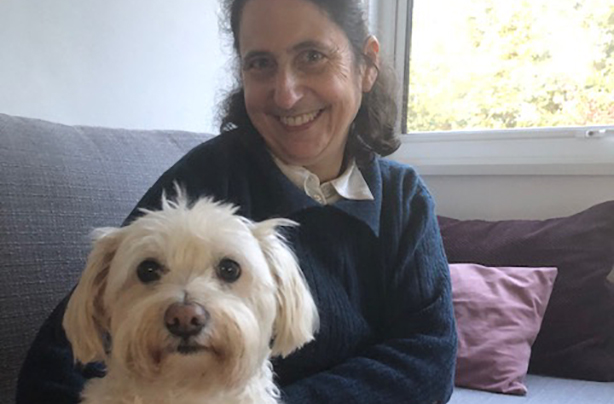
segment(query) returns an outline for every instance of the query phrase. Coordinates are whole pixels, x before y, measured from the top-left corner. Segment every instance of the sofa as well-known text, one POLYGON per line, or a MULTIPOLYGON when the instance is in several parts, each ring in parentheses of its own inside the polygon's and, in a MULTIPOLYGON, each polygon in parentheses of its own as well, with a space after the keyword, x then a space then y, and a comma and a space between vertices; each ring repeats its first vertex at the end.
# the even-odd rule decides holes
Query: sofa
MULTIPOLYGON (((76 284, 90 245, 89 234, 96 227, 119 225, 149 187, 162 172, 192 147, 208 139, 211 135, 169 130, 132 130, 64 125, 41 120, 0 114, 0 268, 2 275, 0 286, 0 404, 13 404, 18 373, 28 348, 41 324, 55 306, 76 284)), ((564 403, 569 402, 614 403, 614 384, 604 372, 588 379, 602 379, 607 381, 576 380, 568 373, 555 373, 557 377, 531 374, 521 380, 528 389, 523 396, 476 390, 470 385, 456 388, 450 403, 564 403)), ((485 268, 501 264, 494 259, 480 261, 481 252, 449 238, 464 239, 457 220, 442 218, 441 225, 447 252, 458 262, 479 262, 485 268)), ((472 231, 480 231, 490 240, 493 235, 481 230, 488 223, 472 223, 472 231)), ((614 351, 614 345, 602 339, 597 342, 601 348, 614 351)), ((530 345, 536 340, 533 334, 527 338, 530 345)), ((550 278, 551 283, 555 274, 549 269, 550 278)), ((538 366, 537 371, 543 373, 544 369, 538 366)), ((608 314, 614 319, 614 310, 608 314)))

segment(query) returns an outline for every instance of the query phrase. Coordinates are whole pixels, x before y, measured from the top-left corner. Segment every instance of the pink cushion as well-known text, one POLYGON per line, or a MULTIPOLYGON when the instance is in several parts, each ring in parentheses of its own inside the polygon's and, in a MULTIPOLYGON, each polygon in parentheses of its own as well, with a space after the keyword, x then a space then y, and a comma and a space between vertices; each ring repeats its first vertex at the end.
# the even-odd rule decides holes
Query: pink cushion
POLYGON ((544 220, 504 220, 500 221, 462 220, 439 217, 439 221, 446 254, 450 263, 477 263, 493 267, 511 266, 518 267, 557 267, 557 277, 539 335, 533 344, 529 372, 557 377, 601 381, 614 381, 614 282, 607 279, 614 266, 614 200, 601 203, 571 216, 544 220))
POLYGON ((524 381, 528 368, 532 345, 541 327, 542 319, 548 303, 557 273, 557 268, 497 267, 487 267, 475 264, 450 264, 454 309, 457 325, 459 340, 455 384, 459 386, 508 394, 524 395, 527 391, 524 381))

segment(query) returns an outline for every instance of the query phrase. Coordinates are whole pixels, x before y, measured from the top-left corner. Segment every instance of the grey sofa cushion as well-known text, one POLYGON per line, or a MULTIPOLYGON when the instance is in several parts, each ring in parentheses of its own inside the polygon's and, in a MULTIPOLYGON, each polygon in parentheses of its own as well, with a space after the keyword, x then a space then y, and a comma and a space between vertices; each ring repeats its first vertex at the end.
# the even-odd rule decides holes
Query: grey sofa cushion
POLYGON ((16 377, 28 347, 42 322, 59 301, 74 285, 83 266, 89 247, 89 233, 93 228, 101 226, 118 226, 160 174, 191 148, 207 139, 210 135, 173 131, 146 131, 67 126, 33 119, 16 117, 0 114, 0 272, 2 277, 0 292, 0 404, 13 403, 16 377))
POLYGON ((528 375, 525 382, 529 390, 527 395, 522 397, 460 388, 455 389, 449 404, 577 404, 591 403, 614 404, 614 382, 598 382, 575 380, 532 375, 528 375))

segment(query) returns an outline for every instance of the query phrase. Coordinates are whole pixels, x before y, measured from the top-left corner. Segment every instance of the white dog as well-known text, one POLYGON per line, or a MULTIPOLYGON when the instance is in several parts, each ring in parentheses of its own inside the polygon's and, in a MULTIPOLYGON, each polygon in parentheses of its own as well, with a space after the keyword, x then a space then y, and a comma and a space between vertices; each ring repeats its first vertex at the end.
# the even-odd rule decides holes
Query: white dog
POLYGON ((66 309, 63 324, 77 362, 104 361, 107 366, 107 376, 87 382, 83 392, 83 404, 273 404, 279 402, 279 392, 273 382, 270 356, 285 356, 312 340, 318 325, 317 309, 293 254, 276 231, 276 227, 295 225, 290 220, 273 219, 255 223, 235 214, 236 208, 203 198, 190 205, 179 189, 176 202, 164 199, 161 211, 149 211, 126 227, 99 229, 87 265, 66 309))

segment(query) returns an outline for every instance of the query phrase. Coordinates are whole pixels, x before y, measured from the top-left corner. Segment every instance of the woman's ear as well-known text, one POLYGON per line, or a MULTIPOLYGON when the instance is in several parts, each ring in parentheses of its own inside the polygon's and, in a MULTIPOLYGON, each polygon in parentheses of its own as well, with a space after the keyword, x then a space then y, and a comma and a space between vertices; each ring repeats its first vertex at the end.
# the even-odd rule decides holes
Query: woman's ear
POLYGON ((363 49, 363 53, 367 60, 364 68, 362 80, 362 89, 363 93, 370 92, 379 74, 379 68, 380 62, 379 57, 380 47, 379 42, 375 36, 371 35, 366 40, 363 49))

